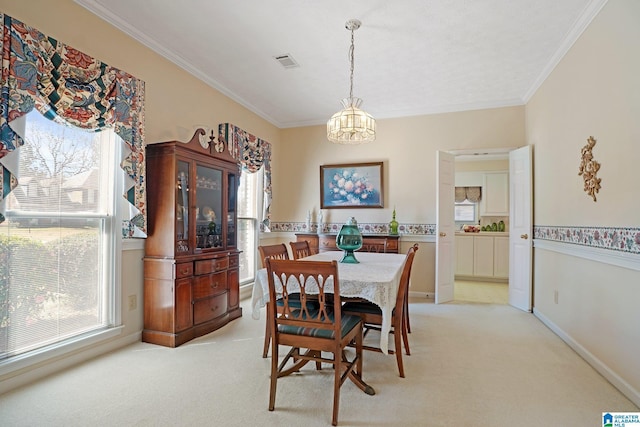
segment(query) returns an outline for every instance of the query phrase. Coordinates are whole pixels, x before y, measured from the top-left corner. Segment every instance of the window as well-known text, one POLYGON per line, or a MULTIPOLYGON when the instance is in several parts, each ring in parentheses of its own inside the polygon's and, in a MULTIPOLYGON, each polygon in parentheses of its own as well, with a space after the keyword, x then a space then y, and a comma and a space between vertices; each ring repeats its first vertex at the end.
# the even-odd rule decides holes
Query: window
POLYGON ((113 327, 117 322, 115 297, 119 279, 116 273, 116 235, 119 239, 115 200, 123 185, 117 159, 121 142, 112 130, 95 133, 55 123, 45 118, 34 109, 26 118, 24 133, 25 145, 16 152, 19 157, 19 184, 8 197, 6 219, 0 226, 0 256, 3 261, 0 265, 0 361, 60 347, 78 339, 113 327))
POLYGON ((259 225, 261 215, 263 179, 263 167, 258 172, 250 173, 245 170, 242 172, 238 194, 238 247, 242 252, 240 255, 240 284, 243 285, 251 282, 255 279, 257 246, 259 225))
POLYGON ((460 222, 475 223, 477 220, 477 203, 470 202, 470 201, 466 199, 460 203, 455 203, 454 213, 456 222, 460 222))

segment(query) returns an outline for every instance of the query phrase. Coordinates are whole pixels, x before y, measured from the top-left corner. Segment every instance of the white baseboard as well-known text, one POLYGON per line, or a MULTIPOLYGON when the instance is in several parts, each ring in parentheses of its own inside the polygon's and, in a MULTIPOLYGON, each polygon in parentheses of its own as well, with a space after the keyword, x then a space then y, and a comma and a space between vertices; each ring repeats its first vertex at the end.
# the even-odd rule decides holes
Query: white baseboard
POLYGON ((253 283, 249 283, 251 284, 241 286, 240 289, 240 300, 243 300, 251 297, 252 295, 253 287, 253 283))
POLYGON ((409 297, 432 299, 436 298, 435 297, 435 293, 433 292, 425 292, 409 291, 409 297))
POLYGON ((603 376, 622 393, 636 405, 640 407, 640 392, 633 387, 601 361, 548 318, 534 308, 533 314, 556 334, 597 371, 603 376))

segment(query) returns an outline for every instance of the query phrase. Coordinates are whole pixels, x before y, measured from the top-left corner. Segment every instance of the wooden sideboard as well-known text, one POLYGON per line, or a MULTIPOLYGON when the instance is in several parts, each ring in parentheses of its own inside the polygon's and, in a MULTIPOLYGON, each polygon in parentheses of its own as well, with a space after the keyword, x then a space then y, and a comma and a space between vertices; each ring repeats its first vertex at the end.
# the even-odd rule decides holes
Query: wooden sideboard
MULTIPOLYGON (((359 250, 365 252, 380 252, 377 248, 384 245, 386 248, 385 252, 390 253, 398 253, 399 249, 399 235, 363 235, 363 247, 359 250)), ((336 246, 336 234, 296 233, 296 241, 308 241, 312 253, 339 250, 336 246)))

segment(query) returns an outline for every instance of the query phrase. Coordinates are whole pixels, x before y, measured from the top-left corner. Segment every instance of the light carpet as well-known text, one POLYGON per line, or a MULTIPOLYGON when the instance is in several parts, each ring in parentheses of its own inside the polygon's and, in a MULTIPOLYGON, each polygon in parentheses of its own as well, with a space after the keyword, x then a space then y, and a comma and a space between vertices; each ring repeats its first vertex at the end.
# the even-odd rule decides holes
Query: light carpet
MULTIPOLYGON (((404 357, 406 378, 399 378, 394 356, 365 352, 363 377, 377 392, 369 397, 348 380, 342 387, 339 426, 600 426, 602 411, 638 411, 637 407, 601 376, 534 316, 506 305, 453 303, 436 305, 430 300, 412 299, 410 305, 412 332, 409 337, 412 355, 404 357)), ((0 396, 0 426, 326 426, 331 424, 333 374, 329 367, 317 372, 310 363, 300 373, 279 380, 275 412, 268 412, 270 359, 261 358, 264 326, 264 308, 260 321, 251 319, 249 301, 243 301, 244 316, 220 330, 173 349, 144 343, 137 343, 19 389, 0 396)), ((376 342, 378 335, 366 338, 376 342)))

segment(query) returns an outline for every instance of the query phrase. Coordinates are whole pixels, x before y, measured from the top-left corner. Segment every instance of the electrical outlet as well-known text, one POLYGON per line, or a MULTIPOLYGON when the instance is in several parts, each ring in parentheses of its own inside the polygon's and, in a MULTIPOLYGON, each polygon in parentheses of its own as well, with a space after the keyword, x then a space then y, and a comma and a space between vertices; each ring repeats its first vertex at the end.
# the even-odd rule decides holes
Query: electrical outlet
POLYGON ((128 308, 131 312, 131 310, 135 310, 137 307, 137 296, 135 295, 130 295, 128 298, 128 308))
POLYGON ((554 290, 554 303, 557 304, 558 304, 558 291, 556 290, 554 290))

